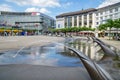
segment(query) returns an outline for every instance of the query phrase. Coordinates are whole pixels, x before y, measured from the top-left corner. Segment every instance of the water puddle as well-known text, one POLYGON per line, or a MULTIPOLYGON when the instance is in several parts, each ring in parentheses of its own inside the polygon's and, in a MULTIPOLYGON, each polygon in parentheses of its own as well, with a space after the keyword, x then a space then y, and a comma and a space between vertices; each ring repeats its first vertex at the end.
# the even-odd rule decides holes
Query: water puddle
POLYGON ((4 52, 4 54, 1 54, 0 57, 0 65, 7 64, 26 64, 39 65, 54 66, 68 66, 66 67, 82 66, 82 65, 79 59, 75 54, 70 52, 69 49, 67 52, 64 46, 55 44, 54 42, 53 44, 45 46, 30 47, 18 50, 4 52))

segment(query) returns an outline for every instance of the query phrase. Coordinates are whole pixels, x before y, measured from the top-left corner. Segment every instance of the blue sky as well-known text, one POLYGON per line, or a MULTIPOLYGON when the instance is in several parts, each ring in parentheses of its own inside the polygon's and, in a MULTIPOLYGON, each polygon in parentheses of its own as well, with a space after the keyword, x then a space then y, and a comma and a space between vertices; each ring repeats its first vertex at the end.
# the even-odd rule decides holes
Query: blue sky
POLYGON ((83 9, 92 8, 96 8, 105 6, 119 2, 120 2, 120 0, 0 0, 1 1, 0 4, 0 11, 10 11, 25 12, 41 12, 45 14, 46 14, 55 18, 56 15, 67 12, 76 11, 83 9))

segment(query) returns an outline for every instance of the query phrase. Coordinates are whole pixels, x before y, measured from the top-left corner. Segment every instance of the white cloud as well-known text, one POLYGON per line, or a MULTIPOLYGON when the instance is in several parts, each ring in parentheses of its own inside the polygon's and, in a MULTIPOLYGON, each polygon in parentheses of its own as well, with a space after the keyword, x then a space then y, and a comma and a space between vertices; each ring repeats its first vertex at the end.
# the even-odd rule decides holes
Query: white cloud
POLYGON ((49 11, 45 8, 41 8, 40 11, 42 13, 52 13, 49 11))
POLYGON ((46 7, 60 7, 61 6, 59 2, 59 0, 7 0, 5 1, 16 3, 17 5, 24 6, 26 5, 33 6, 46 7))
POLYGON ((120 0, 104 0, 106 1, 102 2, 103 3, 99 5, 98 8, 104 7, 110 5, 120 2, 120 0))
POLYGON ((33 8, 28 8, 24 11, 27 12, 39 12, 39 8, 31 7, 33 8))
POLYGON ((74 3, 70 2, 68 2, 61 5, 63 6, 61 7, 66 8, 72 5, 74 3))
POLYGON ((0 4, 0 11, 13 11, 12 7, 6 4, 0 4))
POLYGON ((31 7, 33 8, 28 8, 24 11, 27 12, 37 12, 46 13, 44 14, 48 13, 52 13, 50 11, 45 8, 39 8, 31 7))

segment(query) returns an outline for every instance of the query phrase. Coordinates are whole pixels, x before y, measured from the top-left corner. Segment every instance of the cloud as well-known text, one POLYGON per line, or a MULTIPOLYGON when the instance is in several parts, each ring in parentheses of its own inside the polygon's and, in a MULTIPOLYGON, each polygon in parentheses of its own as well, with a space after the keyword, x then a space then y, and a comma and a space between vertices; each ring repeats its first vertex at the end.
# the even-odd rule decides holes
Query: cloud
POLYGON ((6 4, 0 4, 0 11, 14 11, 11 6, 10 6, 6 4))
POLYGON ((44 14, 48 13, 52 13, 50 11, 45 8, 39 8, 31 7, 33 8, 28 8, 24 11, 27 12, 37 12, 46 13, 44 14))
POLYGON ((40 11, 42 13, 52 13, 49 11, 45 8, 41 8, 40 11))
POLYGON ((63 6, 61 7, 66 8, 72 5, 74 3, 70 2, 68 2, 61 5, 63 6))
POLYGON ((103 3, 99 5, 98 8, 104 7, 110 5, 120 2, 120 0, 104 0, 104 2, 101 2, 103 3))
POLYGON ((5 0, 9 2, 16 3, 17 5, 24 6, 33 6, 46 7, 60 7, 61 6, 59 2, 59 0, 5 0))

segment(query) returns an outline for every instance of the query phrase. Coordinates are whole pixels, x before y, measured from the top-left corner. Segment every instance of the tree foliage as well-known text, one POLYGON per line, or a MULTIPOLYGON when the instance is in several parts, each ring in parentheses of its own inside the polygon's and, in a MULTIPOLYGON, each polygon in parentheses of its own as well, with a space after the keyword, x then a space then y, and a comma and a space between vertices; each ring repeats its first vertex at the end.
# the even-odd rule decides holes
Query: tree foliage
POLYGON ((69 32, 73 32, 86 31, 94 31, 96 29, 94 28, 81 27, 69 27, 71 28, 66 28, 56 29, 52 29, 52 32, 64 32, 62 33, 69 32))
POLYGON ((100 24, 98 28, 101 32, 101 30, 107 30, 105 29, 109 28, 109 38, 110 40, 111 29, 113 28, 117 28, 117 32, 120 27, 120 19, 114 19, 116 20, 108 19, 105 24, 100 24))
POLYGON ((100 24, 98 28, 100 30, 106 30, 108 27, 111 31, 111 28, 120 28, 120 19, 112 20, 113 19, 108 19, 105 24, 100 24))

